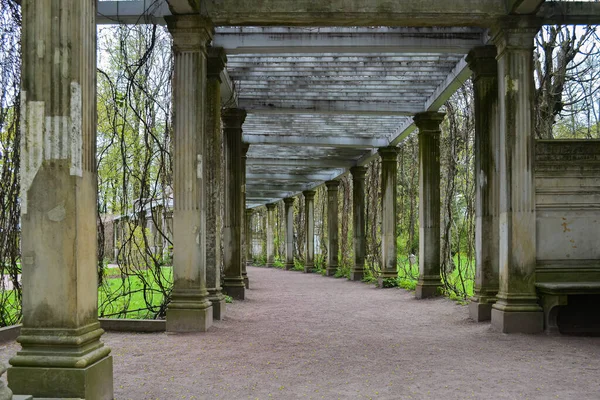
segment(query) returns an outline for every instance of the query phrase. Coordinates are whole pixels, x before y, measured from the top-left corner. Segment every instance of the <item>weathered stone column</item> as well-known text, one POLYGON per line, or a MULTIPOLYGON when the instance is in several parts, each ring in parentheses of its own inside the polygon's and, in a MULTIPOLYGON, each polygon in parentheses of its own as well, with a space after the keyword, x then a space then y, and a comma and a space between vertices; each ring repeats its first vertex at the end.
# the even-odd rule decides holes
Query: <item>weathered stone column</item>
POLYGON ((23 324, 18 340, 22 348, 10 361, 12 366, 8 371, 9 386, 16 395, 26 394, 41 398, 82 398, 100 400, 113 399, 112 360, 109 349, 99 340, 103 332, 98 323, 96 213, 97 183, 95 154, 96 142, 96 1, 57 0, 50 2, 22 1, 23 27, 22 31, 21 130, 21 204, 22 298, 23 324))
MULTIPOLYGON (((252 223, 252 218, 254 211, 251 209, 246 209, 246 223, 245 228, 246 226, 246 265, 251 267, 253 260, 253 253, 252 248, 253 244, 252 223)), ((248 288, 248 285, 245 286, 248 288)))
POLYGON ((379 287, 384 287, 383 280, 390 278, 397 278, 397 245, 396 241, 397 233, 397 226, 396 215, 397 206, 396 202, 397 194, 397 188, 396 184, 397 178, 397 159, 398 149, 394 147, 379 148, 379 152, 382 162, 381 182, 382 198, 382 256, 383 264, 381 267, 381 272, 378 278, 379 287))
POLYGON ((355 281, 360 281, 364 278, 365 272, 365 264, 366 246, 365 233, 366 229, 365 220, 365 176, 367 171, 367 167, 358 166, 350 169, 353 181, 353 225, 354 259, 354 265, 350 275, 350 280, 355 281))
POLYGON ((220 86, 221 82, 220 75, 226 64, 226 56, 223 48, 208 48, 208 55, 206 133, 204 145, 204 165, 206 176, 206 249, 206 269, 207 288, 213 309, 213 319, 220 320, 224 317, 226 310, 225 297, 222 292, 221 279, 221 267, 222 263, 221 250, 221 237, 222 225, 221 210, 222 206, 221 187, 222 172, 221 168, 223 135, 221 129, 221 97, 220 86))
POLYGON ((305 198, 305 232, 306 236, 305 241, 305 261, 304 272, 307 273, 313 272, 314 268, 314 204, 315 190, 302 191, 305 198))
POLYGON ((266 267, 270 268, 274 267, 275 257, 275 247, 274 242, 275 226, 275 215, 274 215, 277 205, 276 203, 271 203, 266 205, 267 211, 266 241, 267 256, 267 260, 266 267))
POLYGON ((242 143, 242 157, 241 162, 242 184, 242 225, 243 223, 242 232, 242 275, 244 283, 246 289, 249 289, 249 280, 247 272, 247 263, 245 259, 247 252, 247 233, 248 227, 246 223, 244 218, 246 206, 246 169, 247 153, 250 145, 246 143, 242 143))
POLYGON ((415 115, 414 121, 419 131, 418 137, 419 145, 419 278, 414 296, 418 299, 432 297, 440 294, 441 285, 440 234, 440 136, 440 124, 443 120, 445 114, 437 112, 424 112, 415 115))
POLYGON ((500 149, 498 119, 498 80, 496 55, 498 51, 494 45, 477 47, 469 53, 467 60, 473 73, 475 121, 475 152, 476 228, 475 233, 476 265, 474 295, 469 305, 469 316, 477 322, 490 320, 492 306, 495 301, 499 283, 499 170, 499 153, 500 149))
POLYGON ((242 109, 231 108, 224 110, 222 118, 224 126, 225 142, 225 202, 224 225, 224 276, 223 289, 229 296, 242 301, 245 296, 245 285, 242 274, 242 251, 241 244, 243 204, 242 187, 242 126, 246 116, 246 111, 242 109))
POLYGON ((193 15, 166 17, 168 28, 173 37, 173 44, 175 57, 173 86, 174 128, 173 181, 174 197, 173 224, 173 266, 174 284, 170 301, 167 311, 167 332, 206 331, 212 325, 213 311, 206 286, 206 225, 205 202, 205 171, 203 160, 205 133, 207 57, 206 46, 212 36, 213 27, 209 21, 201 17, 193 15))
POLYGON ((293 197, 284 199, 285 211, 286 237, 285 241, 286 243, 286 257, 285 270, 292 270, 294 267, 294 239, 293 226, 294 204, 295 199, 293 197))
POLYGON ((533 94, 534 90, 533 61, 534 37, 538 30, 538 26, 532 26, 531 20, 515 17, 504 21, 494 31, 494 42, 497 46, 500 135, 500 174, 499 191, 500 195, 499 240, 499 291, 496 302, 493 306, 491 318, 492 326, 505 333, 516 332, 533 333, 543 331, 543 314, 537 302, 535 287, 536 249, 536 224, 534 171, 533 94))
POLYGON ((336 274, 338 267, 339 239, 338 208, 338 191, 340 182, 336 180, 326 181, 328 202, 327 209, 328 235, 328 261, 326 269, 326 276, 333 276, 336 274))

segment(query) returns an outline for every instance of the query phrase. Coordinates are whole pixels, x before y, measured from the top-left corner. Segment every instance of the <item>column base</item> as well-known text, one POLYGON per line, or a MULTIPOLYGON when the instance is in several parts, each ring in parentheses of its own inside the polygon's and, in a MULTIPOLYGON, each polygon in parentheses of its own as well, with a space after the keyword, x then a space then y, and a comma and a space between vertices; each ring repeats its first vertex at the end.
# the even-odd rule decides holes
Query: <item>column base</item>
POLYGON ((27 395, 43 398, 77 398, 93 400, 113 400, 113 366, 109 348, 104 346, 99 339, 104 332, 96 322, 77 329, 54 329, 22 328, 21 333, 17 340, 23 348, 10 361, 12 367, 8 369, 7 376, 9 386, 15 395, 27 395))
POLYGON ((249 278, 246 276, 243 277, 245 288, 248 289, 249 289, 249 278))
POLYGON ((285 270, 293 270, 295 266, 293 262, 291 263, 286 263, 285 266, 285 270))
POLYGON ((415 298, 420 299, 430 298, 435 297, 442 295, 442 284, 439 276, 434 276, 430 277, 426 276, 424 277, 420 277, 416 286, 415 291, 415 298))
POLYGON ((172 292, 172 298, 167 307, 166 316, 166 332, 206 332, 212 324, 213 318, 213 311, 211 302, 208 299, 208 293, 206 290, 197 288, 189 289, 174 288, 172 292))
POLYGON ((327 267, 326 270, 325 276, 332 277, 330 276, 335 276, 338 270, 338 268, 337 266, 333 266, 331 267, 327 267))
POLYGON ((39 398, 73 398, 91 400, 110 400, 114 399, 113 390, 113 367, 112 356, 108 356, 85 368, 46 368, 24 367, 13 367, 9 369, 7 378, 14 394, 30 395, 39 398))
POLYGON ((482 322, 491 320, 491 313, 492 307, 496 300, 495 293, 491 292, 485 292, 488 293, 484 296, 478 295, 476 290, 475 296, 472 297, 468 306, 469 310, 469 317, 476 322, 482 322))
POLYGON ((377 278, 378 283, 377 287, 380 288, 388 288, 396 286, 394 285, 386 285, 385 282, 388 279, 395 279, 399 276, 396 270, 384 270, 379 273, 378 280, 377 278))
POLYGON ((542 309, 537 303, 537 297, 515 295, 510 297, 506 295, 503 296, 499 295, 498 301, 492 306, 491 319, 492 328, 503 333, 538 333, 544 331, 544 317, 542 309))
POLYGON ((222 291, 226 294, 234 299, 239 300, 245 300, 245 293, 246 287, 243 279, 240 275, 240 277, 226 278, 224 280, 223 287, 222 291))
POLYGON ((308 264, 310 265, 305 265, 304 268, 304 273, 311 273, 315 271, 314 265, 312 265, 308 264))
POLYGON ((353 269, 350 273, 350 275, 349 280, 354 281, 361 281, 364 279, 365 275, 365 270, 363 269, 353 269))
POLYGON ((212 310, 213 320, 221 320, 224 318, 226 311, 226 303, 225 298, 220 291, 218 293, 213 295, 209 295, 209 299, 212 306, 212 310))
POLYGON ((212 305, 203 309, 198 309, 168 308, 166 314, 166 332, 205 332, 212 326, 213 316, 213 310, 212 305))

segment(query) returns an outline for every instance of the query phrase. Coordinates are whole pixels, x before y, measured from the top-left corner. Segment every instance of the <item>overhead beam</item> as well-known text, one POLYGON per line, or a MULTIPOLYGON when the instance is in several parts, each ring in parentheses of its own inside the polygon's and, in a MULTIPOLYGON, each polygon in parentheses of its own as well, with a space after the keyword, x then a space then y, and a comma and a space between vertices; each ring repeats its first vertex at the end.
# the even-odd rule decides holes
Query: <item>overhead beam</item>
POLYGON ((387 139, 377 138, 368 138, 352 136, 353 137, 343 136, 296 136, 274 135, 249 134, 244 136, 243 141, 250 144, 279 145, 313 146, 320 147, 338 147, 361 148, 375 148, 387 146, 389 143, 387 139))
POLYGON ((413 115, 424 110, 422 106, 418 103, 408 103, 400 101, 396 102, 389 102, 379 101, 375 102, 355 101, 331 100, 285 100, 283 99, 275 100, 251 99, 239 98, 239 107, 253 113, 284 113, 288 114, 301 113, 347 114, 364 115, 395 115, 400 116, 413 115))
POLYGON ((434 53, 466 53, 471 49, 482 44, 484 40, 482 29, 466 28, 384 28, 338 27, 306 30, 297 28, 283 27, 270 28, 247 27, 218 28, 213 41, 213 45, 225 48, 228 54, 281 54, 294 53, 298 54, 309 53, 371 53, 375 52, 390 53, 421 53, 425 52, 434 53))
POLYGON ((247 166, 254 166, 263 165, 275 167, 280 166, 299 167, 312 167, 335 168, 347 168, 352 167, 356 162, 352 160, 326 159, 294 159, 286 158, 288 159, 278 158, 255 158, 247 157, 247 166))
MULTIPOLYGON (((255 7, 255 3, 260 0, 246 1, 241 4, 236 0, 229 0, 225 2, 215 2, 216 6, 222 8, 217 12, 211 12, 213 21, 218 26, 248 25, 253 26, 293 25, 314 26, 373 26, 408 27, 475 26, 489 28, 495 19, 506 15, 510 7, 504 0, 468 0, 440 1, 433 10, 430 2, 415 0, 389 2, 382 0, 374 1, 364 0, 353 2, 351 8, 346 8, 344 1, 329 2, 306 0, 298 1, 292 0, 279 2, 279 8, 291 7, 295 3, 299 3, 292 12, 279 11, 269 2, 262 2, 264 7, 255 7), (370 3, 370 7, 360 7, 365 3, 370 3), (321 8, 313 12, 307 10, 312 8, 321 8)), ((98 1, 96 24, 165 24, 164 16, 172 15, 165 0, 136 0, 132 1, 98 1)), ((543 24, 568 24, 589 25, 600 24, 600 2, 546 2, 541 5, 536 15, 543 24)))
POLYGON ((286 173, 247 173, 246 176, 247 181, 254 180, 263 180, 267 179, 278 180, 284 180, 300 182, 304 182, 325 181, 330 180, 336 177, 344 172, 344 169, 339 169, 334 172, 326 173, 300 174, 286 173))

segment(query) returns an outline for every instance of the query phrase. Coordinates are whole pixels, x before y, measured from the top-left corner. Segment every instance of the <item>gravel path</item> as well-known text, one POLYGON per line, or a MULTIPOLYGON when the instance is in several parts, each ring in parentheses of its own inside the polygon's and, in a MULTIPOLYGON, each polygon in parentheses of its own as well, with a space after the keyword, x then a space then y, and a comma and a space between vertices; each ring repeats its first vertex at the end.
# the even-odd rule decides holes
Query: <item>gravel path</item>
MULTIPOLYGON (((370 285, 311 274, 260 268, 249 268, 251 287, 246 301, 228 305, 227 317, 204 334, 130 334, 108 333, 102 339, 113 349, 115 393, 117 399, 440 399, 600 399, 600 338, 513 334, 505 335, 491 331, 489 324, 477 324, 467 319, 467 308, 445 299, 416 301, 412 294, 401 289, 377 289, 370 285)), ((17 350, 17 345, 0 346, 0 359, 5 360, 17 350)))

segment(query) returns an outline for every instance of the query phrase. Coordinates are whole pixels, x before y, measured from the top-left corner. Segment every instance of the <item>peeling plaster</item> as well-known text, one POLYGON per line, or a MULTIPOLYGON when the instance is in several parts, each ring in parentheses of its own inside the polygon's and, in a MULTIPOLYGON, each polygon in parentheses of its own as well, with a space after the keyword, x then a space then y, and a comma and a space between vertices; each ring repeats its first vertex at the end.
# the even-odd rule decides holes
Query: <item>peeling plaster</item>
POLYGON ((202 156, 203 155, 199 154, 197 156, 197 177, 198 179, 202 179, 203 175, 203 161, 202 156))
POLYGON ((71 82, 71 99, 70 103, 71 111, 70 109, 71 117, 71 127, 70 131, 71 135, 71 163, 70 174, 76 176, 82 177, 82 99, 81 86, 76 82, 71 82))
MULTIPOLYGON (((28 214, 28 192, 44 160, 60 160, 71 159, 70 175, 82 177, 82 101, 81 86, 76 82, 71 82, 70 89, 70 116, 45 116, 45 101, 28 101, 26 91, 21 92, 21 162, 21 214, 28 214)), ((38 52, 40 45, 38 41, 38 52)))
POLYGON ((66 211, 64 205, 63 206, 62 204, 57 206, 48 212, 47 215, 49 220, 55 222, 59 222, 65 219, 66 215, 66 211))

